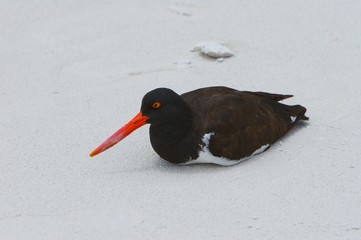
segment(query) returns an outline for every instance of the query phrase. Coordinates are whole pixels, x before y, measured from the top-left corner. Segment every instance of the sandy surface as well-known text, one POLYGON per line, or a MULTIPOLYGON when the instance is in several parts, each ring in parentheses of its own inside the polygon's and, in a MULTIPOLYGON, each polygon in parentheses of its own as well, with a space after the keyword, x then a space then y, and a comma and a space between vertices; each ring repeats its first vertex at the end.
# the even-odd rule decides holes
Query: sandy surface
POLYGON ((310 0, 290 1, 215 1, 112 1, 22 1, 2 0, 0 4, 0 231, 0 239, 54 239, 258 239, 324 239, 361 240, 361 126, 361 66, 361 1, 310 0), (234 167, 196 166, 174 166, 160 159, 154 152, 149 142, 148 127, 144 127, 110 150, 94 158, 88 158, 88 153, 138 112, 142 96, 155 87, 166 86, 180 93, 200 87, 222 85, 245 90, 256 90, 296 95, 286 103, 300 103, 308 108, 309 123, 300 126, 266 152, 234 167), (225 44, 235 55, 220 62, 190 51, 198 42, 211 41, 225 44))

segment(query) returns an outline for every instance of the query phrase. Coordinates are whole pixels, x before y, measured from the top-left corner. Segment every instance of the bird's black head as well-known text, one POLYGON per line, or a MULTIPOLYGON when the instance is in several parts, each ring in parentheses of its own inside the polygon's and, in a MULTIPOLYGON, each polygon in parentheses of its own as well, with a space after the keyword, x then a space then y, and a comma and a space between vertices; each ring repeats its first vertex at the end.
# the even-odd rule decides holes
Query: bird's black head
POLYGON ((183 99, 176 93, 172 90, 167 88, 157 88, 147 93, 143 98, 142 102, 141 111, 143 115, 149 117, 147 122, 153 125, 158 126, 175 124, 186 117, 190 114, 190 109, 183 99))
POLYGON ((142 102, 141 111, 131 120, 115 133, 111 136, 91 153, 90 156, 94 156, 115 145, 135 130, 147 123, 151 123, 150 130, 153 134, 151 137, 152 145, 155 141, 155 145, 160 146, 157 142, 160 139, 164 141, 174 141, 184 135, 191 124, 192 124, 193 114, 191 110, 184 100, 178 94, 171 90, 166 88, 159 88, 149 92, 145 95, 142 102))

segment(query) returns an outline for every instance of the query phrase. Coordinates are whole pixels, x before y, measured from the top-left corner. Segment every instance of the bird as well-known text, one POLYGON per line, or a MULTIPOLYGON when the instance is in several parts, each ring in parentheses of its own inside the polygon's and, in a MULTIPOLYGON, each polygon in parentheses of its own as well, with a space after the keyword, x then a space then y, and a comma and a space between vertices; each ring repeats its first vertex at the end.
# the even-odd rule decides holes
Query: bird
POLYGON ((280 102, 280 101, 294 96, 262 92, 242 91, 222 86, 215 86, 197 89, 180 95, 168 88, 163 87, 155 89, 145 94, 142 100, 140 111, 136 116, 88 155, 92 157, 108 149, 122 140, 135 130, 146 124, 150 124, 149 131, 151 145, 157 154, 163 159, 171 163, 182 165, 205 163, 227 166, 234 165, 269 149, 271 145, 281 138, 301 120, 305 121, 309 119, 305 114, 307 109, 300 105, 287 105, 280 102))

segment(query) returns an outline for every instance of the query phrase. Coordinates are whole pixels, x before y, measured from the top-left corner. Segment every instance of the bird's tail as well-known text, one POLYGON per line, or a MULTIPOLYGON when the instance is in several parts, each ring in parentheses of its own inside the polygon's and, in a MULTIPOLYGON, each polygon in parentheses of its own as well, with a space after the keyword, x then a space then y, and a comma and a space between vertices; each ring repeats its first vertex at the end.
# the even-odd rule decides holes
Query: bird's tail
POLYGON ((309 120, 309 119, 305 114, 307 110, 306 108, 300 105, 294 105, 290 106, 288 105, 284 105, 284 108, 288 113, 290 117, 291 121, 289 125, 289 129, 293 127, 298 121, 303 120, 309 120))

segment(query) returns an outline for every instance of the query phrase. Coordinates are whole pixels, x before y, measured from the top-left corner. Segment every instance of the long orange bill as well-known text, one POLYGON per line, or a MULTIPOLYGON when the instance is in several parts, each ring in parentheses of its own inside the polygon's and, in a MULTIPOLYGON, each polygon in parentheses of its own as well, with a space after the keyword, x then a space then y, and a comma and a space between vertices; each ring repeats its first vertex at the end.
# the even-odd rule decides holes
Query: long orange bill
POLYGON ((119 142, 126 137, 135 130, 142 126, 146 124, 148 119, 150 119, 146 116, 143 116, 142 112, 139 112, 135 117, 120 129, 116 132, 104 142, 88 155, 92 157, 104 151, 113 146, 119 142))

